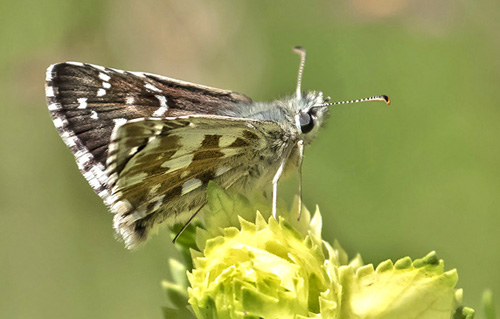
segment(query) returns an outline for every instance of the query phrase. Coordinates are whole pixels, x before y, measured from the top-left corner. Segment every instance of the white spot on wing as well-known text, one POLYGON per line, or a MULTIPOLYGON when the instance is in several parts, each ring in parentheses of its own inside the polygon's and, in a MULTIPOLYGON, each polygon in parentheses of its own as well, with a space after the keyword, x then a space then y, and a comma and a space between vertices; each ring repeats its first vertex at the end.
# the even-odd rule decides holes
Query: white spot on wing
POLYGON ((67 131, 66 131, 62 133, 61 132, 61 136, 66 145, 70 148, 72 148, 76 146, 75 137, 67 131))
MULTIPOLYGON (((117 147, 117 143, 115 143, 111 142, 108 148, 108 153, 110 153, 116 151, 117 147)), ((116 155, 109 155, 106 162, 107 162, 108 165, 114 161, 116 160, 116 155)), ((115 126, 113 130, 113 132, 115 132, 117 127, 115 126)))
POLYGON ((92 156, 88 153, 85 151, 80 150, 75 153, 75 155, 78 166, 81 170, 85 168, 85 166, 89 164, 92 159, 92 156))
POLYGON ((132 205, 126 200, 120 200, 115 202, 114 202, 110 209, 113 213, 117 214, 116 216, 122 215, 126 213, 132 209, 132 205))
POLYGON ((65 126, 65 124, 64 120, 58 117, 55 117, 53 120, 53 122, 56 128, 63 128, 61 127, 65 126))
POLYGON ((169 168, 169 170, 165 172, 167 173, 181 169, 186 167, 190 165, 192 161, 194 155, 192 154, 185 154, 187 155, 177 157, 164 162, 161 166, 161 167, 165 168, 169 168))
POLYGON ((102 198, 109 196, 109 193, 107 189, 105 189, 101 191, 98 195, 99 196, 102 198))
POLYGON ((165 96, 159 95, 155 95, 155 96, 159 101, 160 103, 160 107, 151 115, 158 117, 163 116, 168 110, 167 101, 165 96))
POLYGON ((135 100, 135 97, 133 95, 129 95, 126 97, 126 101, 125 101, 127 105, 130 105, 134 104, 135 100))
POLYGON ((48 109, 51 111, 53 111, 57 110, 61 108, 61 105, 59 103, 55 102, 56 103, 50 103, 52 104, 48 105, 48 109))
POLYGON ((94 67, 94 68, 104 72, 106 72, 106 68, 102 66, 99 65, 89 64, 90 66, 94 67))
POLYGON ((98 90, 97 95, 98 96, 104 96, 106 94, 106 90, 101 88, 101 89, 98 90))
MULTIPOLYGON (((107 197, 105 198, 103 198, 106 205, 109 207, 115 203, 117 199, 116 196, 110 194, 108 190, 106 190, 107 194, 107 197)), ((99 196, 101 196, 100 193, 99 196)))
MULTIPOLYGON (((109 156, 106 162, 107 166, 106 171, 107 174, 112 174, 111 172, 115 171, 117 167, 117 164, 113 162, 117 159, 116 155, 112 155, 110 156, 109 156)), ((114 175, 116 175, 115 173, 114 175)))
POLYGON ((165 96, 159 95, 155 95, 155 96, 160 102, 160 106, 165 108, 169 108, 167 106, 167 101, 165 96))
POLYGON ((105 89, 107 89, 111 88, 111 84, 108 82, 103 82, 102 84, 105 89))
POLYGON ((161 90, 155 86, 150 83, 146 83, 145 85, 145 89, 146 88, 152 91, 157 92, 161 92, 161 90))
POLYGON ((99 78, 105 82, 108 82, 111 78, 108 74, 101 72, 99 74, 99 78))
POLYGON ((158 145, 156 145, 160 142, 157 141, 157 137, 156 136, 152 136, 148 138, 148 143, 150 147, 158 147, 158 145))
POLYGON ((92 110, 91 111, 91 116, 89 116, 93 119, 98 119, 98 115, 96 111, 92 110))
POLYGON ((216 169, 215 176, 219 176, 222 175, 231 169, 231 167, 227 166, 221 166, 223 167, 219 167, 216 169))
POLYGON ((133 155, 138 151, 139 147, 132 147, 129 152, 128 155, 131 156, 133 155))
POLYGON ((54 97, 55 93, 54 95, 54 90, 52 86, 47 86, 45 89, 46 96, 49 97, 54 97))
POLYGON ((51 81, 52 79, 52 71, 55 65, 56 64, 53 64, 49 66, 46 71, 46 81, 51 81))
POLYGON ((194 178, 189 180, 184 183, 182 189, 182 193, 180 194, 184 195, 194 190, 202 185, 202 181, 198 179, 194 178))
POLYGON ((105 170, 101 163, 97 165, 94 165, 90 170, 93 174, 100 182, 103 185, 105 185, 108 180, 108 176, 105 172, 105 170))
POLYGON ((99 188, 101 185, 99 181, 93 177, 90 171, 85 173, 84 172, 84 177, 86 178, 93 189, 99 188))
POLYGON ((84 66, 84 63, 71 61, 67 61, 69 62, 65 62, 68 64, 78 66, 84 66))
POLYGON ((87 98, 78 98, 77 100, 79 104, 78 109, 86 109, 88 105, 87 102, 87 98))

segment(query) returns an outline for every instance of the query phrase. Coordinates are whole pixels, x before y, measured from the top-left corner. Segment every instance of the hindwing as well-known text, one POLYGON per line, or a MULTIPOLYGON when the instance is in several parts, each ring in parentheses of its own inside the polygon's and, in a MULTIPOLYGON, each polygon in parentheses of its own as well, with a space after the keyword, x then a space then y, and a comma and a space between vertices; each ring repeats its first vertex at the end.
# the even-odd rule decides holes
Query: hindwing
POLYGON ((259 177, 279 153, 276 141, 286 139, 286 133, 275 122, 218 116, 199 115, 170 118, 148 118, 131 120, 115 128, 112 134, 107 163, 107 173, 112 184, 112 194, 113 202, 109 207, 115 215, 115 227, 125 240, 128 246, 133 246, 145 239, 149 230, 157 223, 167 220, 171 223, 182 222, 189 218, 191 213, 206 202, 206 188, 209 181, 214 181, 226 189, 230 187, 240 189, 253 186, 259 177))

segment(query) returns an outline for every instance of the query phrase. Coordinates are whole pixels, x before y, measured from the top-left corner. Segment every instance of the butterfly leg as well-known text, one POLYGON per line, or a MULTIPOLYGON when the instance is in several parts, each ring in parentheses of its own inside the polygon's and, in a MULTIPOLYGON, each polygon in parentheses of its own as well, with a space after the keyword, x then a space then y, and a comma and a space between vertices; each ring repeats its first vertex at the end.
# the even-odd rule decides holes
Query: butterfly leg
POLYGON ((178 232, 174 238, 173 238, 172 242, 174 245, 176 241, 179 237, 187 228, 192 221, 205 205, 204 203, 203 205, 201 205, 189 219, 183 226, 179 232, 178 232))
POLYGON ((298 211, 297 220, 300 220, 302 211, 302 167, 304 148, 304 144, 303 140, 299 140, 297 143, 299 155, 298 162, 298 211))
POLYGON ((281 162, 281 163, 274 177, 272 182, 273 184, 272 205, 272 213, 273 217, 277 220, 277 187, 279 179, 280 178, 284 168, 286 161, 286 159, 281 162))

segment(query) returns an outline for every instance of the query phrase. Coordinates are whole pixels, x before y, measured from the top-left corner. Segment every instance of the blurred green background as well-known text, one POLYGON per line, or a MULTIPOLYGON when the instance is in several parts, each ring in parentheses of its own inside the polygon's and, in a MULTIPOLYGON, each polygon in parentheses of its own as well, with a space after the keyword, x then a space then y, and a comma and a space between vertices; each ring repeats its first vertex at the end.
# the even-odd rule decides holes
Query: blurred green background
MULTIPOLYGON (((294 92, 299 58, 290 51, 298 43, 307 49, 308 55, 302 88, 320 90, 336 101, 387 93, 394 103, 389 107, 379 103, 335 107, 319 139, 306 152, 304 171, 304 195, 307 206, 320 205, 324 218, 324 237, 332 242, 336 237, 352 257, 358 251, 367 263, 410 256, 418 259, 434 249, 445 262, 446 269, 458 268, 460 279, 457 287, 464 288, 466 305, 476 308, 481 318, 480 296, 485 288, 492 288, 498 310, 500 306, 500 206, 500 102, 500 2, 491 0, 461 1, 358 0, 338 1, 259 0, 167 1, 143 0, 43 1, 0 1, 0 95, 2 99, 0 121, 0 248, 0 318, 161 318, 161 306, 166 304, 159 282, 168 276, 167 258, 177 255, 165 229, 136 252, 127 251, 113 236, 112 217, 79 172, 73 158, 55 131, 45 104, 44 87, 45 70, 48 64, 70 60, 94 63, 122 69, 153 72, 188 81, 243 92, 257 100, 270 100, 294 92)), ((296 178, 280 184, 280 195, 291 200, 296 188, 296 178)))

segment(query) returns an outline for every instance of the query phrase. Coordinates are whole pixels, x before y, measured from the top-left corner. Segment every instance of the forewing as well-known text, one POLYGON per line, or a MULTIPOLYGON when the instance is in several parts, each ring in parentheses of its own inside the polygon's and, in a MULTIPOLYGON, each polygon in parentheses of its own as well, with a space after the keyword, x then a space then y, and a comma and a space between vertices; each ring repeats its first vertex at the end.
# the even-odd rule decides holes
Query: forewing
POLYGON ((108 173, 113 184, 113 204, 110 209, 115 213, 115 228, 122 236, 128 246, 133 246, 147 237, 148 231, 157 223, 167 220, 171 223, 183 221, 190 217, 189 213, 206 203, 206 188, 209 181, 214 181, 223 187, 250 187, 260 173, 263 153, 267 156, 278 139, 284 139, 286 134, 275 122, 216 116, 187 116, 183 117, 161 119, 151 118, 132 120, 116 128, 112 135, 108 160, 108 173))
POLYGON ((106 172, 106 162, 111 134, 116 126, 136 118, 151 117, 163 117, 205 113, 216 114, 235 103, 251 103, 251 99, 243 95, 230 91, 207 87, 152 74, 117 70, 100 66, 75 62, 53 64, 46 71, 46 91, 47 103, 56 128, 64 141, 74 154, 79 168, 96 193, 103 198, 108 205, 113 202, 110 196, 110 187, 109 176, 106 172))

